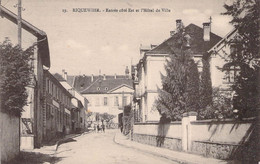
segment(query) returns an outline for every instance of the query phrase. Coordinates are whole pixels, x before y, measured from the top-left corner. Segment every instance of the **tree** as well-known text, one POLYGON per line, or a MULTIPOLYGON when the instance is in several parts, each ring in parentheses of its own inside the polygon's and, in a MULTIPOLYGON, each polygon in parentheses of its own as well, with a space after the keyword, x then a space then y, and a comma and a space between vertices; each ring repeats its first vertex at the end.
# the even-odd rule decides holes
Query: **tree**
POLYGON ((26 91, 26 87, 30 84, 32 75, 32 68, 30 63, 33 59, 33 47, 28 48, 27 50, 23 51, 18 45, 13 47, 13 46, 7 38, 0 46, 0 89, 1 107, 1 111, 11 114, 11 115, 20 116, 24 106, 27 105, 27 98, 28 96, 26 91))
POLYGON ((231 94, 232 94, 231 92, 221 91, 221 89, 217 87, 215 88, 213 88, 212 97, 212 102, 201 109, 199 115, 198 114, 198 119, 202 120, 207 119, 217 119, 232 118, 234 117, 233 110, 231 94))
POLYGON ((165 70, 166 68, 166 75, 161 75, 162 79, 162 89, 158 88, 159 95, 156 101, 155 100, 155 105, 162 117, 161 122, 165 122, 162 119, 167 120, 171 120, 173 121, 181 119, 184 112, 192 111, 196 111, 199 107, 199 78, 198 69, 196 64, 192 58, 192 53, 189 47, 184 46, 188 42, 187 38, 188 38, 186 34, 181 29, 180 32, 176 34, 177 40, 176 45, 173 45, 177 48, 174 53, 169 55, 170 59, 166 61, 165 70))
POLYGON ((103 123, 104 120, 106 122, 108 127, 110 127, 110 126, 113 122, 112 123, 113 119, 117 116, 111 114, 105 113, 101 113, 103 114, 99 114, 99 117, 103 123))
POLYGON ((203 110, 209 105, 212 103, 212 84, 210 74, 210 65, 208 60, 204 58, 202 60, 203 67, 201 76, 200 85, 200 109, 203 110))
POLYGON ((245 117, 254 116, 259 102, 257 98, 258 93, 257 88, 257 82, 259 67, 260 67, 259 60, 260 55, 259 52, 260 47, 259 44, 259 9, 259 0, 236 0, 230 5, 225 4, 224 7, 226 10, 226 12, 222 14, 232 16, 231 22, 237 30, 237 35, 232 41, 228 42, 229 45, 234 47, 235 49, 230 55, 230 63, 240 68, 240 74, 236 78, 234 85, 232 87, 236 93, 234 99, 234 107, 239 110, 240 117, 245 117))

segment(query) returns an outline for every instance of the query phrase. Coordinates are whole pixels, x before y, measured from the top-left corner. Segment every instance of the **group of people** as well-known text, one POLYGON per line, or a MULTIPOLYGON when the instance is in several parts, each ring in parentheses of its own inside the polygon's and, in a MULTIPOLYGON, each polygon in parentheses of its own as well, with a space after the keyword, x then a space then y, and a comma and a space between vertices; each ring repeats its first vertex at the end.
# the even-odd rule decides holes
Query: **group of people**
POLYGON ((99 124, 95 126, 95 129, 97 133, 100 132, 105 132, 105 125, 103 124, 99 125, 99 124))

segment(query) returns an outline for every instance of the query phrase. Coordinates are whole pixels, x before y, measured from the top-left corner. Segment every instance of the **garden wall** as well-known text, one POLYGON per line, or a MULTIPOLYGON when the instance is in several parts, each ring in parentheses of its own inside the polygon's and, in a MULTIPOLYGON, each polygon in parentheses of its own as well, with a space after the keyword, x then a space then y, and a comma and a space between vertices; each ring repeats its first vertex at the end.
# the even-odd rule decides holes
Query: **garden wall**
POLYGON ((1 156, 1 162, 6 162, 14 158, 19 154, 20 148, 20 136, 19 127, 20 121, 19 117, 9 115, 5 113, 0 112, 0 131, 1 139, 0 137, 1 156))
POLYGON ((196 116, 192 116, 188 114, 189 115, 184 116, 182 122, 173 122, 169 124, 149 123, 136 123, 133 127, 133 134, 132 138, 134 141, 155 146, 167 148, 172 150, 185 151, 196 154, 202 155, 207 157, 211 157, 221 159, 237 159, 247 157, 253 157, 249 153, 254 141, 252 142, 254 134, 254 123, 255 119, 237 120, 224 120, 220 121, 214 120, 206 120, 200 121, 196 120, 196 116))
POLYGON ((181 129, 181 122, 174 122, 169 124, 149 123, 139 123, 134 125, 133 130, 133 140, 138 142, 147 144, 155 146, 162 147, 174 150, 181 150, 181 144, 182 146, 181 140, 182 136, 181 129))

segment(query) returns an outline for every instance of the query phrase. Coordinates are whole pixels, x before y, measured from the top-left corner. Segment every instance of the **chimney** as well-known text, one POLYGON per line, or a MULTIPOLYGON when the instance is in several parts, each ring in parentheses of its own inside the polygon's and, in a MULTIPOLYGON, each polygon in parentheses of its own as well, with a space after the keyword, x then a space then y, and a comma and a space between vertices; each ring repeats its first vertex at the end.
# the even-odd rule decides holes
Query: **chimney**
POLYGON ((130 77, 129 76, 129 71, 128 66, 126 66, 125 73, 126 78, 130 77))
POLYGON ((65 79, 65 69, 62 69, 62 78, 65 79))
POLYGON ((91 82, 95 81, 94 80, 94 75, 92 73, 91 78, 91 82))
POLYGON ((182 20, 181 19, 177 19, 176 22, 176 32, 178 33, 182 27, 182 20))
POLYGON ((106 76, 107 75, 103 74, 103 80, 106 80, 106 76))
POLYGON ((211 33, 210 28, 210 23, 203 23, 203 40, 206 41, 210 41, 210 31, 211 33))
POLYGON ((175 31, 170 31, 170 36, 173 36, 175 33, 175 31))
POLYGON ((115 73, 114 78, 117 79, 117 75, 115 73))
POLYGON ((67 72, 64 72, 64 78, 66 82, 68 80, 67 75, 68 77, 67 72))

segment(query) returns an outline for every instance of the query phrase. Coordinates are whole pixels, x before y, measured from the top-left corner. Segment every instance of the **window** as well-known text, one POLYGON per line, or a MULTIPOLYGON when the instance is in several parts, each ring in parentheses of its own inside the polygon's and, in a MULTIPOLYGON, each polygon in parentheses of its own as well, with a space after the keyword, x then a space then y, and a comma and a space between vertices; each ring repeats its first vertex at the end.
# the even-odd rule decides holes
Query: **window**
POLYGON ((114 101, 114 106, 119 106, 119 103, 118 96, 115 96, 114 101))
POLYGON ((100 87, 98 87, 97 89, 99 92, 100 88, 100 87))
POLYGON ((105 90, 108 90, 108 87, 105 87, 105 90))
POLYGON ((53 95, 56 99, 56 85, 54 85, 53 88, 53 95))
POLYGON ((46 89, 47 94, 49 91, 49 81, 46 77, 46 87, 45 85, 46 89))
POLYGON ((84 118, 80 117, 80 122, 83 123, 83 119, 84 118))
POLYGON ((54 86, 52 82, 51 87, 51 94, 54 95, 54 86))
POLYGON ((124 96, 123 98, 123 102, 122 106, 126 106, 127 104, 127 96, 124 96))
POLYGON ((104 97, 104 106, 107 106, 108 104, 108 98, 106 97, 104 97))
POLYGON ((49 92, 50 94, 52 89, 51 88, 51 81, 49 79, 49 92))
POLYGON ((234 83, 236 79, 237 75, 238 76, 240 72, 240 70, 238 66, 231 66, 224 71, 226 71, 225 74, 225 78, 224 76, 225 83, 234 83))
POLYGON ((60 88, 56 87, 56 98, 58 99, 59 94, 58 93, 58 89, 60 88))

